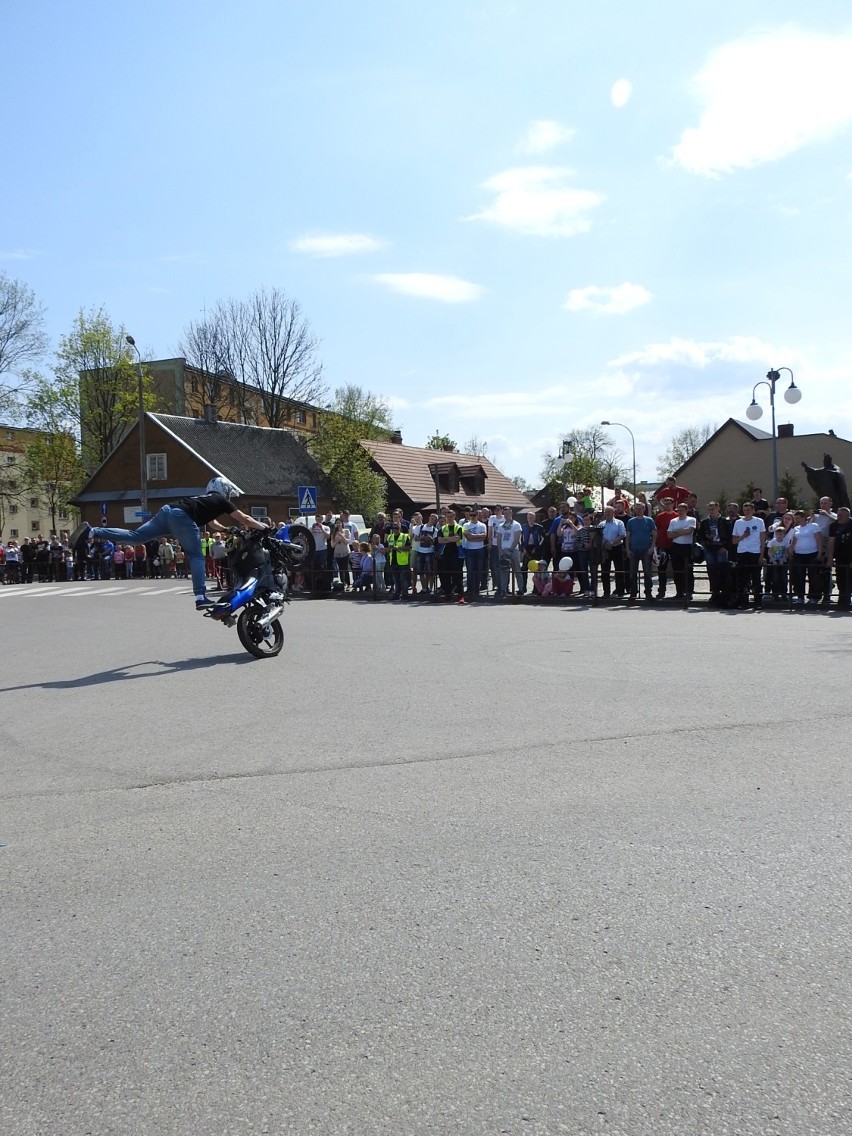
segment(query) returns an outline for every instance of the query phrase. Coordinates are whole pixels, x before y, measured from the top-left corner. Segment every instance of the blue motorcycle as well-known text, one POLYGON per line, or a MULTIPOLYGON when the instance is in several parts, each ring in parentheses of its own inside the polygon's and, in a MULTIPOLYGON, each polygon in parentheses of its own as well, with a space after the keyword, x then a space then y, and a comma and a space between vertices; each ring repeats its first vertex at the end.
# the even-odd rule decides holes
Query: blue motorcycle
POLYGON ((282 650, 284 638, 279 618, 288 602, 291 577, 304 565, 309 566, 313 558, 315 543, 310 530, 301 526, 291 526, 286 540, 279 539, 267 530, 233 530, 227 559, 233 585, 204 616, 231 627, 236 623, 238 636, 243 647, 257 659, 276 657, 282 650))

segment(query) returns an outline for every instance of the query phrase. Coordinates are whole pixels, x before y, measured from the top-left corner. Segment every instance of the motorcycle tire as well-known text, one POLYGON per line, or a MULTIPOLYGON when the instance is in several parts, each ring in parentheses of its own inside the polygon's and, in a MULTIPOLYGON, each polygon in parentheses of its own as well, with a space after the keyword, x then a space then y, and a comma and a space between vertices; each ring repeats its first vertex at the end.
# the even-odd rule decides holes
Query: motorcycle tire
POLYGON ((295 546, 288 551, 294 567, 298 569, 311 563, 315 553, 315 541, 313 535, 308 528, 300 524, 290 526, 288 538, 291 545, 295 546))
POLYGON ((259 626, 258 622, 259 612, 248 608, 243 610, 238 619, 237 628, 238 636, 243 647, 256 658, 263 659, 276 657, 282 650, 284 639, 283 630, 279 620, 275 619, 265 627, 259 626))

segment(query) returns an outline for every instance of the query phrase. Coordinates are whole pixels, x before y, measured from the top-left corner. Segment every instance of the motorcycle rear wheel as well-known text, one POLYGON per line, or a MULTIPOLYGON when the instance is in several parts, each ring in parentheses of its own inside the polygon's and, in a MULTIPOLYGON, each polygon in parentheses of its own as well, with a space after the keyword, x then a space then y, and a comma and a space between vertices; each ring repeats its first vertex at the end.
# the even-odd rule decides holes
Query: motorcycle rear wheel
POLYGON ((237 624, 237 630, 240 641, 245 649, 256 658, 263 659, 275 657, 281 652, 284 641, 283 631, 279 620, 275 619, 263 628, 258 623, 259 613, 246 608, 239 617, 237 624))

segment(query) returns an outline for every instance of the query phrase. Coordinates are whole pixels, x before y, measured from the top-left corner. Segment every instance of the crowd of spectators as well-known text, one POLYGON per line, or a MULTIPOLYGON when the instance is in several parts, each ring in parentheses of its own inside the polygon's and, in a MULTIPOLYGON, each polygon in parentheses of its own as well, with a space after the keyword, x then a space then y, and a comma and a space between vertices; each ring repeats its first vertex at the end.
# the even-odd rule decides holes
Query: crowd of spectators
POLYGON ((708 502, 704 513, 695 494, 671 478, 649 499, 640 493, 633 502, 618 488, 602 509, 596 509, 590 489, 541 515, 531 510, 517 518, 509 507, 475 505, 404 517, 401 510, 377 516, 369 533, 360 533, 347 514, 314 519, 311 527, 316 547, 310 582, 314 589, 366 595, 402 602, 412 597, 467 605, 491 598, 501 601, 532 594, 543 599, 570 597, 585 603, 606 600, 693 603, 696 595, 696 565, 706 568, 706 602, 715 607, 760 607, 769 602, 828 607, 836 590, 836 608, 849 611, 852 534, 849 508, 832 509, 831 498, 821 498, 816 508, 789 510, 787 500, 779 497, 771 507, 759 489, 743 504, 708 502))
MULTIPOLYGON (((548 600, 568 597, 584 603, 606 600, 693 603, 696 593, 696 565, 706 569, 706 602, 717 607, 759 607, 769 602, 828 608, 835 593, 838 610, 849 610, 852 563, 852 526, 848 507, 832 508, 831 498, 823 497, 814 509, 789 509, 787 500, 779 497, 771 507, 759 489, 743 504, 708 502, 704 513, 695 494, 669 478, 650 500, 640 493, 633 502, 618 488, 599 511, 588 489, 541 514, 530 510, 516 519, 511 508, 499 506, 444 507, 428 514, 378 513, 370 530, 361 532, 348 513, 315 518, 310 526, 315 545, 314 557, 294 581, 297 590, 328 591, 404 602, 412 597, 467 605, 489 599, 504 601, 529 595, 548 600)), ((142 545, 115 545, 107 539, 82 540, 73 553, 65 536, 0 543, 0 579, 4 585, 112 579, 187 578, 187 562, 180 543, 168 537, 142 545)), ((201 533, 206 575, 220 588, 228 587, 227 536, 201 533)), ((285 538, 290 526, 272 526, 285 538)))
MULTIPOLYGON (((168 537, 146 544, 116 544, 107 539, 81 540, 73 551, 66 534, 46 538, 41 535, 19 542, 14 539, 0 543, 0 584, 21 585, 36 583, 65 583, 74 581, 173 578, 187 578, 186 554, 179 542, 168 537)), ((208 537, 208 544, 212 546, 213 540, 208 537)))

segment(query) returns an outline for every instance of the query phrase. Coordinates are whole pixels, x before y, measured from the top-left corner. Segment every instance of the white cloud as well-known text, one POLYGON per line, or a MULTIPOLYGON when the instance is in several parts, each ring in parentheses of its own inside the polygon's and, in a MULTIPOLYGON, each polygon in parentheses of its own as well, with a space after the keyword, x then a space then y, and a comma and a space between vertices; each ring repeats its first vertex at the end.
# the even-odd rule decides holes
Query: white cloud
POLYGON ((480 298, 484 291, 482 286, 452 276, 421 273, 403 273, 399 274, 379 274, 372 277, 376 282, 386 285, 392 290, 403 294, 437 300, 446 303, 462 303, 474 301, 480 298))
POLYGON ((576 132, 571 128, 567 127, 555 120, 536 120, 531 122, 525 135, 518 147, 519 152, 529 154, 540 154, 551 150, 572 140, 576 132))
POLYGON ((483 182, 483 188, 494 192, 495 199, 492 205, 466 219, 485 221, 516 231, 530 235, 568 237, 588 231, 591 227, 590 213, 604 201, 603 195, 593 191, 573 188, 565 183, 572 171, 559 167, 544 167, 531 166, 509 169, 483 182))
POLYGON ((564 307, 567 311, 590 311, 608 314, 622 314, 649 303, 652 298, 651 293, 643 286, 627 282, 614 287, 589 286, 579 289, 573 289, 568 295, 564 307))
POLYGON ((576 423, 582 417, 586 416, 585 404, 608 405, 619 399, 626 400, 634 396, 634 379, 619 372, 596 377, 592 380, 558 384, 537 388, 531 383, 528 388, 506 391, 486 391, 475 393, 462 393, 436 397, 419 404, 424 409, 440 411, 448 421, 494 419, 504 423, 518 419, 540 418, 544 421, 563 420, 576 423))
POLYGON ((15 249, 11 250, 0 250, 0 260, 31 260, 36 258, 36 252, 31 250, 21 249, 15 249))
POLYGON ((793 352, 773 346, 755 337, 736 336, 727 341, 711 341, 703 342, 689 339, 673 338, 667 342, 650 344, 638 351, 624 354, 609 362, 609 367, 654 366, 664 363, 684 365, 698 369, 703 369, 715 362, 736 363, 765 363, 768 369, 773 359, 783 357, 789 360, 795 356, 793 352))
POLYGON ((629 80, 623 78, 616 81, 611 88, 610 97, 612 105, 617 108, 623 108, 629 101, 632 95, 632 85, 629 80))
POLYGON ((839 133, 852 119, 852 34, 832 35, 808 32, 789 24, 771 32, 747 36, 717 48, 692 82, 702 110, 699 126, 686 129, 672 152, 673 162, 694 173, 712 176, 777 160, 812 142, 825 140, 839 133))
POLYGON ((350 234, 336 234, 311 236, 307 235, 295 239, 289 244, 292 250, 319 257, 334 257, 373 252, 384 247, 385 242, 366 234, 352 233, 350 234))

